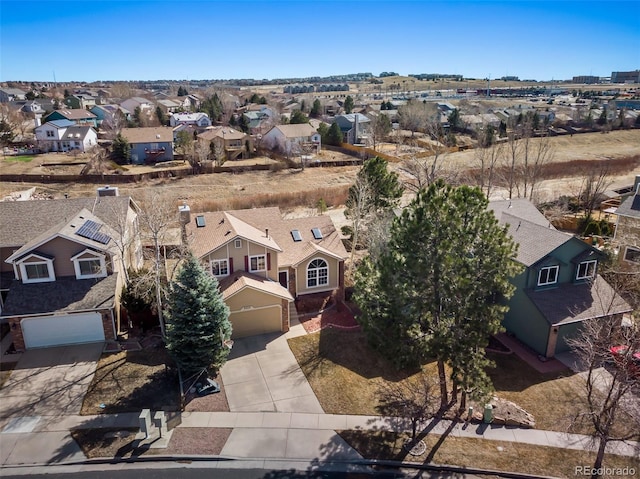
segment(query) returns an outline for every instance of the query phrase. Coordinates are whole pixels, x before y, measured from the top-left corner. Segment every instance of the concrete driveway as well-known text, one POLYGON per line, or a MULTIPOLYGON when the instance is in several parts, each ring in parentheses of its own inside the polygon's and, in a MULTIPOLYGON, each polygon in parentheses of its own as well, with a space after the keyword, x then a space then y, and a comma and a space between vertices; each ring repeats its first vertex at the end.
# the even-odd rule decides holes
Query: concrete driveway
POLYGON ((289 347, 284 334, 267 334, 240 339, 235 341, 228 361, 221 370, 221 375, 231 412, 261 412, 265 411, 311 413, 320 413, 324 412, 289 347))
POLYGON ((84 396, 96 370, 96 366, 103 349, 104 343, 89 344, 29 350, 23 353, 9 379, 0 390, 0 418, 20 418, 40 416, 55 416, 79 414, 84 396))

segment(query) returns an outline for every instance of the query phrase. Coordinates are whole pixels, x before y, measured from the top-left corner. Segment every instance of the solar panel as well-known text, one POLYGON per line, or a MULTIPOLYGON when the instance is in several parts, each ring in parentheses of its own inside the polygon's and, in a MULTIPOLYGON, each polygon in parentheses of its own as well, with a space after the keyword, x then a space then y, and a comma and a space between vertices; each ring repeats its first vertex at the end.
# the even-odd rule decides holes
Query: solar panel
POLYGON ((76 231, 76 234, 82 237, 98 242, 102 244, 107 244, 111 239, 109 235, 100 232, 102 225, 98 223, 91 220, 86 220, 82 226, 76 231))
POLYGON ((202 227, 206 226, 205 217, 202 215, 200 215, 196 217, 196 223, 197 227, 202 227))
POLYGON ((314 228, 311 230, 314 237, 317 240, 323 239, 323 237, 322 233, 319 228, 314 228))
POLYGON ((294 242, 298 242, 302 241, 302 237, 299 231, 300 230, 294 229, 296 230, 291 230, 291 234, 293 238, 294 242))

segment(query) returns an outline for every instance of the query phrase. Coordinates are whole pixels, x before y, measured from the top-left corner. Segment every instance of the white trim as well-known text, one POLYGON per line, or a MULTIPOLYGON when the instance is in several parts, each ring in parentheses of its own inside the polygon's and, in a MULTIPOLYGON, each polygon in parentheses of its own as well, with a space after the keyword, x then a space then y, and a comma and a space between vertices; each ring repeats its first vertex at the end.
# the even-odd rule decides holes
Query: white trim
POLYGON ((74 268, 76 279, 88 279, 106 277, 107 273, 105 255, 89 249, 86 249, 72 257, 71 260, 74 264, 74 268), (93 274, 82 274, 80 266, 80 262, 85 261, 94 261, 97 260, 100 262, 100 270, 93 274), (81 256, 87 254, 94 256, 92 258, 78 258, 81 256))
POLYGON ((238 238, 234 239, 234 246, 237 250, 238 249, 242 248, 242 240, 241 238, 238 238))
POLYGON ((328 286, 330 282, 329 269, 329 264, 327 260, 321 257, 315 257, 310 260, 307 264, 305 269, 306 285, 306 289, 313 289, 320 288, 328 286), (316 284, 315 286, 309 286, 309 270, 310 264, 317 260, 322 261, 326 266, 320 266, 313 268, 317 275, 315 278, 316 284), (319 273, 322 269, 326 270, 326 282, 320 284, 320 277, 319 273))
POLYGON ((17 263, 19 267, 21 279, 24 284, 34 283, 49 282, 55 281, 55 272, 53 266, 53 259, 45 258, 39 255, 33 253, 23 258, 17 263), (27 274, 25 260, 32 257, 36 257, 41 259, 41 261, 32 262, 26 263, 26 264, 31 265, 40 265, 45 264, 47 268, 48 277, 44 278, 40 278, 30 279, 27 274))
POLYGON ((640 262, 627 259, 627 254, 629 250, 636 252, 640 255, 640 249, 633 246, 625 246, 625 250, 622 259, 626 262, 634 264, 640 264, 638 263, 640 262))
POLYGON ((584 261, 579 263, 576 272, 576 280, 590 279, 595 277, 596 273, 597 264, 597 260, 590 260, 584 261), (580 276, 580 270, 582 265, 586 265, 586 272, 587 274, 580 276), (593 264, 592 274, 588 274, 590 270, 590 265, 593 264))
MULTIPOLYGON (((265 248, 265 252, 264 254, 254 255, 249 255, 248 258, 248 262, 249 272, 253 273, 258 272, 267 271, 268 266, 267 261, 267 253, 265 248), (260 258, 260 257, 264 258, 264 269, 252 269, 251 260, 254 258, 260 258)), ((256 261, 256 265, 258 265, 257 263, 256 261)))
POLYGON ((211 275, 217 278, 221 278, 224 277, 229 276, 230 272, 229 269, 229 259, 227 258, 223 258, 219 259, 209 259, 209 271, 211 275), (221 263, 223 262, 227 263, 226 264, 226 274, 214 274, 213 269, 213 264, 216 263, 221 263))
POLYGON ((553 284, 556 284, 558 281, 559 271, 559 267, 558 265, 555 265, 551 266, 541 267, 538 273, 537 286, 545 286, 553 284), (552 270, 555 269, 555 278, 553 281, 549 281, 544 283, 541 282, 541 276, 543 271, 546 270, 552 270))

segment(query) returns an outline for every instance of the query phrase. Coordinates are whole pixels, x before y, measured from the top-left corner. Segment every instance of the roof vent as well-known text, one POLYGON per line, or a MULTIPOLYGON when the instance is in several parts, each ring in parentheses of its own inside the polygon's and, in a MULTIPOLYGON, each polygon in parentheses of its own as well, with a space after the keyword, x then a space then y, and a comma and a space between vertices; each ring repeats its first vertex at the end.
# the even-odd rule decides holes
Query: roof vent
POLYGON ((160 134, 156 134, 156 139, 160 139, 161 137, 161 135, 160 134))

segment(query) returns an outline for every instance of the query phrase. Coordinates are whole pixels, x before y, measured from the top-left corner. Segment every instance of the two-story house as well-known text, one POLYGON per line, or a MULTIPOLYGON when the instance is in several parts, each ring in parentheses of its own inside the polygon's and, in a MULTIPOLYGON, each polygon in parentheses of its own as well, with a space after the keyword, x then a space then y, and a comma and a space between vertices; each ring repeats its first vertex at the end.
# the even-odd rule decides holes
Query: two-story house
POLYGON ((76 93, 65 98, 63 102, 68 107, 72 109, 90 109, 97 104, 95 97, 90 94, 86 93, 76 93))
POLYGON ((633 193, 622 202, 615 212, 617 219, 614 239, 619 248, 619 258, 621 266, 628 268, 640 268, 640 175, 637 175, 634 182, 633 193))
POLYGON ((571 349, 566 340, 575 336, 583 322, 610 316, 621 317, 632 309, 598 273, 598 263, 603 258, 600 251, 576 237, 556 230, 540 212, 526 198, 513 200, 493 201, 489 204, 500 223, 508 227, 508 231, 518 245, 517 261, 524 266, 523 271, 512 280, 516 290, 509 302, 509 309, 503 321, 505 329, 542 356, 549 358, 571 349))
POLYGON ((202 133, 197 136, 198 141, 203 142, 208 142, 210 146, 214 144, 213 153, 216 148, 221 148, 224 152, 226 160, 234 160, 247 157, 253 150, 253 140, 251 136, 240 131, 229 127, 217 126, 219 127, 209 127, 202 133))
POLYGON ((42 118, 43 123, 44 123, 56 120, 68 120, 79 126, 90 126, 97 129, 97 120, 96 115, 87 110, 81 109, 62 109, 60 110, 56 110, 42 118))
POLYGON ((291 153, 298 148, 304 149, 307 148, 310 152, 319 153, 321 146, 321 138, 319 133, 307 122, 302 124, 289 124, 273 126, 262 138, 262 145, 270 149, 277 149, 285 153, 291 153))
POLYGON ((174 127, 180 125, 194 125, 201 128, 205 128, 211 126, 211 121, 206 113, 200 112, 195 113, 175 113, 170 116, 170 126, 174 127))
POLYGON ((277 207, 207 213, 190 215, 188 206, 182 206, 180 215, 185 229, 185 238, 194 255, 200 259, 208 272, 218 279, 223 297, 231 312, 230 316, 234 338, 270 332, 285 332, 289 330, 290 310, 293 301, 320 295, 344 299, 344 261, 347 255, 337 230, 328 216, 291 219, 284 219, 277 207))
POLYGON ((335 120, 343 134, 343 140, 345 143, 354 144, 366 143, 370 135, 370 119, 366 116, 360 113, 349 113, 351 114, 336 115, 335 120))
POLYGON ((35 128, 36 141, 40 150, 48 152, 52 151, 57 152, 67 152, 75 150, 83 152, 87 151, 93 148, 97 145, 97 131, 92 127, 87 125, 77 126, 71 120, 58 120, 50 121, 35 128))
MULTIPOLYGON (((2 281, 2 301, 0 315, 2 322, 8 322, 16 350, 100 341, 115 339, 119 331, 119 296, 122 288, 125 267, 137 268, 141 265, 142 251, 137 232, 137 207, 130 198, 117 196, 98 196, 94 198, 84 198, 38 201, 0 202, 0 277, 2 281)), ((114 189, 100 188, 100 193, 111 194, 114 189)))
POLYGON ((131 162, 134 164, 153 163, 173 160, 173 129, 170 127, 145 127, 143 128, 123 128, 120 133, 128 142, 131 148, 131 162))

